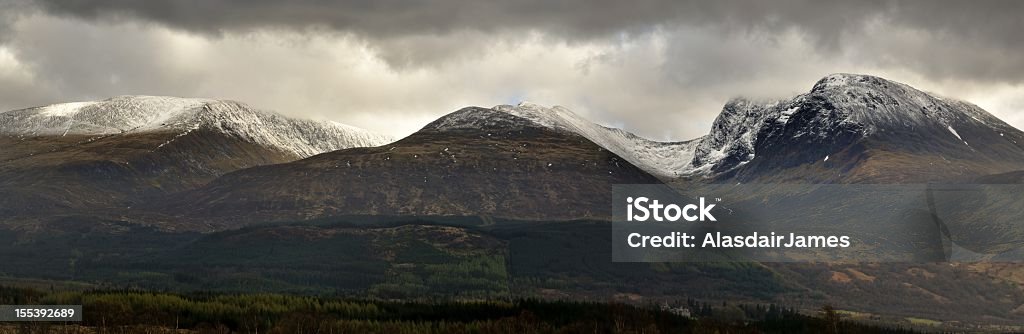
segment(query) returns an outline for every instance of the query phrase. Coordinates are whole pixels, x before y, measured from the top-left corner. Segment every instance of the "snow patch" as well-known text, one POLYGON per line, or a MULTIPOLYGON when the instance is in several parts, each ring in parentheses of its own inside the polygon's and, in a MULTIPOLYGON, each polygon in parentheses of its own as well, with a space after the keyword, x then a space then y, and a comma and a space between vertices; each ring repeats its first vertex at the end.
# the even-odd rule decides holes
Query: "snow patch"
POLYGON ((948 126, 947 124, 947 129, 955 136, 966 145, 970 146, 969 145, 958 133, 952 126, 948 126))
POLYGON ((777 120, 778 122, 783 124, 788 123, 789 119, 790 119, 792 114, 794 114, 798 109, 799 111, 799 106, 794 106, 782 112, 777 120))
POLYGON ((45 116, 54 117, 70 117, 77 113, 83 108, 95 104, 95 102, 74 102, 68 103, 57 104, 41 107, 40 114, 45 116))
POLYGON ((952 126, 947 126, 947 129, 955 136, 962 141, 964 141, 963 140, 959 134, 957 132, 952 126))

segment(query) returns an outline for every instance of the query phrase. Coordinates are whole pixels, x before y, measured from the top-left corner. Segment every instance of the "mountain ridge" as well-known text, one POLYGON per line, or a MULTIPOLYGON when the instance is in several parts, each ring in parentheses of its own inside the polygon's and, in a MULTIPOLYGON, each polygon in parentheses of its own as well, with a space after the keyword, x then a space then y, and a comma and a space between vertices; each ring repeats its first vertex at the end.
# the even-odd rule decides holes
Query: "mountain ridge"
POLYGON ((300 157, 305 157, 341 148, 360 146, 374 146, 393 141, 391 137, 372 133, 366 130, 334 122, 303 120, 285 117, 273 112, 260 110, 236 101, 155 96, 120 96, 99 101, 64 103, 9 111, 0 113, 0 135, 23 137, 28 136, 52 136, 85 135, 92 136, 115 135, 144 132, 177 131, 184 133, 200 128, 215 129, 260 144, 273 146, 300 157))

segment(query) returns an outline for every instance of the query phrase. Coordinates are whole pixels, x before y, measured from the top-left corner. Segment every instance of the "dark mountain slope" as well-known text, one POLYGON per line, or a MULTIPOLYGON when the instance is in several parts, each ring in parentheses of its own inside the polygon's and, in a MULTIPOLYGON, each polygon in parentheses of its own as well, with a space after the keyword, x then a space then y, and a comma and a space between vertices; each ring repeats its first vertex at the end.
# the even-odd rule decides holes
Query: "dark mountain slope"
POLYGON ((191 218, 210 218, 240 222, 289 219, 304 219, 337 215, 365 214, 372 215, 482 215, 544 220, 587 218, 604 218, 610 216, 612 184, 655 183, 657 179, 583 137, 570 132, 553 130, 526 119, 499 110, 469 107, 445 116, 406 138, 382 147, 349 149, 323 154, 291 163, 252 168, 225 175, 204 187, 175 196, 164 209, 170 212, 187 212, 191 218))

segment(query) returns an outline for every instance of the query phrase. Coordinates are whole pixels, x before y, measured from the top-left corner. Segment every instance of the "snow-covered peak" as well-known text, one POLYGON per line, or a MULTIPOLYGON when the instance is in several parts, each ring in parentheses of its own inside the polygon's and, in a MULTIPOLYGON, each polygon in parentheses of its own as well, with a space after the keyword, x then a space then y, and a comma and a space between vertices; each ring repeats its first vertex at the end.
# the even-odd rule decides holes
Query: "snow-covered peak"
POLYGON ((787 100, 772 102, 757 102, 737 98, 727 103, 714 123, 710 133, 697 144, 691 168, 693 172, 713 174, 741 166, 763 152, 757 152, 758 143, 765 147, 783 145, 806 145, 797 149, 819 149, 836 144, 839 139, 862 138, 878 134, 889 136, 900 133, 913 134, 910 138, 927 137, 934 141, 948 141, 970 147, 971 140, 991 139, 1001 133, 1018 131, 1004 122, 973 104, 953 99, 939 97, 916 89, 908 85, 873 76, 841 73, 829 75, 816 82, 810 91, 787 100), (808 143, 817 143, 822 147, 810 147, 808 143))
POLYGON ((120 96, 101 101, 65 103, 11 111, 0 113, 0 135, 21 136, 61 136, 74 135, 103 136, 150 132, 170 132, 184 135, 199 129, 215 130, 259 144, 271 146, 304 157, 338 149, 363 146, 377 146, 390 142, 391 138, 339 123, 292 119, 272 112, 259 110, 235 101, 151 96, 120 96))
POLYGON ((909 127, 938 125, 942 127, 949 127, 961 122, 980 123, 990 126, 1003 127, 1008 125, 982 109, 972 104, 954 99, 945 98, 919 90, 905 84, 870 75, 850 74, 832 74, 818 81, 813 87, 810 93, 799 96, 793 101, 816 99, 828 100, 839 112, 836 116, 845 117, 845 121, 864 124, 872 130, 881 127, 898 126, 909 127))
POLYGON ((872 78, 871 76, 845 73, 836 73, 825 76, 814 84, 812 91, 820 90, 832 87, 837 87, 846 86, 854 82, 863 82, 867 80, 861 80, 864 79, 872 78))
POLYGON ((488 108, 476 107, 465 107, 442 117, 426 125, 421 131, 440 131, 440 132, 465 130, 472 131, 496 129, 508 129, 528 127, 539 127, 540 125, 526 119, 496 110, 488 108))

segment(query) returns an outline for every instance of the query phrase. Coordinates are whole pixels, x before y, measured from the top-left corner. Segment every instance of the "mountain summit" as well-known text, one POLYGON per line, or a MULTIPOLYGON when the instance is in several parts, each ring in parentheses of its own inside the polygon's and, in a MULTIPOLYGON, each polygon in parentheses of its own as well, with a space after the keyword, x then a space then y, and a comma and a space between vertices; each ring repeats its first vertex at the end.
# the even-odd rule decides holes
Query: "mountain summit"
POLYGON ((834 74, 817 81, 809 92, 787 100, 760 102, 738 99, 729 102, 715 121, 710 134, 698 141, 688 173, 719 179, 788 181, 793 180, 832 182, 916 182, 957 179, 1024 169, 1024 134, 975 105, 922 92, 907 85, 868 75, 834 74))
POLYGON ((518 122, 517 126, 528 126, 539 127, 554 131, 581 136, 610 151, 651 174, 663 178, 678 176, 692 158, 695 141, 673 142, 659 142, 646 139, 620 129, 607 127, 594 123, 566 108, 561 106, 546 107, 528 102, 523 102, 516 105, 498 105, 491 108, 482 108, 468 109, 451 114, 428 125, 425 129, 446 130, 461 128, 478 128, 503 122, 518 122), (516 118, 506 117, 507 114, 516 118))

